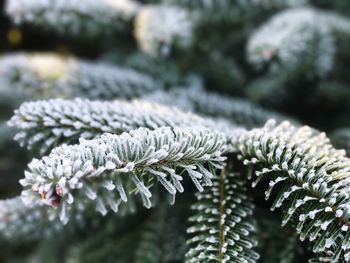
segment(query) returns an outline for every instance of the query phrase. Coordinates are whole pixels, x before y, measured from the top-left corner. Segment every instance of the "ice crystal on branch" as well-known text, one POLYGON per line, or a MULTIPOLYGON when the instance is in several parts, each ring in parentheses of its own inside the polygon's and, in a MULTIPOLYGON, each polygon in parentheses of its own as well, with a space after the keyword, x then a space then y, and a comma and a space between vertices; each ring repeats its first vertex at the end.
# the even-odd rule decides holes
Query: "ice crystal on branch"
POLYGON ((350 148, 347 111, 350 97, 348 69, 350 53, 346 46, 350 38, 350 6, 346 0, 325 1, 307 0, 6 0, 4 12, 13 23, 9 28, 5 20, 5 44, 0 47, 4 54, 0 59, 0 175, 0 196, 14 195, 19 188, 15 184, 25 169, 21 182, 24 189, 20 197, 0 201, 0 261, 45 261, 163 263, 196 262, 229 263, 280 262, 305 261, 305 257, 315 257, 310 262, 350 263, 350 160, 343 151, 335 149, 324 134, 308 127, 300 127, 299 121, 305 121, 325 130, 332 130, 335 146, 350 148), (6 53, 6 50, 56 50, 60 53, 77 55, 83 58, 48 53, 6 53), (15 140, 32 151, 26 155, 8 141, 16 128, 15 140), (6 258, 18 247, 29 252, 18 260, 6 258), (246 189, 251 179, 254 186, 261 182, 268 182, 266 188, 246 189), (277 211, 275 221, 266 214, 266 205, 277 211), (186 231, 190 207, 193 209, 186 243, 186 231), (277 228, 281 214, 287 231, 277 228), (263 227, 255 229, 255 216, 263 227), (261 197, 265 194, 270 203, 262 203, 261 197), (269 122, 261 128, 271 117, 281 124, 269 122), (256 236, 261 242, 260 248, 256 246, 256 236), (11 129, 3 127, 7 120, 11 129))
POLYGON ((120 101, 115 101, 107 102, 78 99, 71 100, 54 99, 45 101, 25 102, 20 108, 16 110, 14 115, 8 123, 20 130, 14 138, 22 145, 27 145, 30 147, 38 143, 42 144, 42 152, 53 146, 63 142, 68 143, 75 143, 80 138, 90 139, 105 133, 122 134, 120 133, 142 127, 152 129, 166 126, 171 127, 206 127, 215 130, 228 131, 234 129, 233 125, 227 122, 205 119, 193 114, 181 111, 174 107, 167 107, 149 102, 137 101, 132 102, 120 101))
POLYGON ((333 148, 325 134, 312 129, 306 126, 300 128, 294 127, 287 122, 275 126, 274 122, 269 121, 264 128, 256 129, 243 133, 239 137, 236 144, 239 158, 255 172, 256 178, 254 185, 266 178, 269 182, 269 188, 265 193, 268 200, 273 189, 278 187, 280 190, 273 203, 272 210, 284 206, 284 214, 283 225, 291 221, 295 221, 297 230, 301 240, 308 239, 313 245, 313 253, 327 254, 331 262, 338 262, 342 260, 349 261, 350 255, 350 161, 345 155, 345 151, 333 148))
POLYGON ((189 219, 193 225, 186 231, 193 236, 188 241, 190 249, 186 255, 188 262, 238 262, 244 262, 251 263, 256 262, 259 256, 253 249, 258 244, 252 235, 256 230, 252 220, 252 215, 254 206, 249 198, 247 197, 244 182, 235 175, 222 171, 220 176, 216 177, 212 186, 201 193, 197 193, 197 201, 191 208, 197 213, 189 219))
POLYGON ((71 146, 62 146, 54 149, 51 154, 40 159, 35 159, 28 165, 29 169, 26 173, 25 178, 20 181, 25 188, 22 194, 25 203, 30 204, 40 201, 57 208, 60 219, 66 223, 75 205, 94 204, 101 214, 106 214, 109 208, 117 212, 120 200, 127 202, 129 189, 125 189, 126 181, 133 184, 141 196, 145 206, 150 208, 152 195, 150 187, 156 180, 172 195, 184 190, 182 183, 183 177, 180 172, 188 175, 199 190, 203 190, 203 184, 210 184, 213 175, 211 171, 214 167, 220 166, 225 159, 222 155, 228 150, 227 139, 223 134, 202 129, 181 129, 159 128, 152 131, 147 129, 140 129, 118 135, 106 134, 97 139, 91 140, 82 140, 79 144, 71 146))

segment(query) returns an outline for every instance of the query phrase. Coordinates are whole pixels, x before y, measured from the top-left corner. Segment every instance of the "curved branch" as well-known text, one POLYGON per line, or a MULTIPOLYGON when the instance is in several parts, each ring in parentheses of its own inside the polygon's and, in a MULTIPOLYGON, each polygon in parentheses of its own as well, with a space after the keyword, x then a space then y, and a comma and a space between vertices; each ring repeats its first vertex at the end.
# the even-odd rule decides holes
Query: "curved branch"
POLYGON ((283 224, 293 221, 297 224, 296 228, 301 240, 307 239, 313 243, 313 251, 327 256, 331 262, 338 262, 342 260, 349 261, 350 256, 350 160, 345 155, 345 151, 334 149, 324 133, 320 133, 308 127, 297 128, 286 122, 276 126, 274 122, 269 121, 262 129, 255 129, 241 134, 236 142, 238 157, 255 172, 256 178, 253 186, 265 178, 269 181, 269 187, 266 192, 266 198, 269 198, 274 188, 279 184, 279 191, 273 202, 272 210, 283 206, 285 212, 283 220, 283 224))
POLYGON ((39 160, 35 158, 29 165, 29 169, 25 174, 25 178, 20 181, 24 188, 22 195, 26 204, 37 203, 40 199, 45 203, 57 209, 60 218, 64 223, 68 222, 71 210, 78 209, 82 210, 88 205, 92 205, 103 215, 107 213, 108 207, 116 212, 121 201, 127 202, 128 194, 134 186, 141 196, 145 207, 152 207, 150 188, 154 181, 158 181, 173 197, 178 192, 183 192, 182 178, 181 173, 187 174, 199 190, 204 190, 202 185, 210 184, 213 176, 211 170, 220 166, 225 159, 222 155, 228 150, 227 143, 227 138, 224 134, 203 129, 181 129, 159 128, 152 131, 147 129, 140 129, 118 135, 106 134, 97 139, 88 141, 83 139, 78 145, 68 146, 64 145, 53 150, 50 155, 46 156, 39 160), (204 167, 208 165, 210 170, 204 167))

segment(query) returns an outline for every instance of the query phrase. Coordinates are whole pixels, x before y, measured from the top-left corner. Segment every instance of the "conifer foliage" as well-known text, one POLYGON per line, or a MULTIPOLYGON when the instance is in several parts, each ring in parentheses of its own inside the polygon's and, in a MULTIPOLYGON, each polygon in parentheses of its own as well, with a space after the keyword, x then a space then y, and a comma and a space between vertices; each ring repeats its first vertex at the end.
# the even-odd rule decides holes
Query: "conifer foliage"
POLYGON ((179 263, 287 263, 310 262, 350 263, 350 139, 349 116, 350 80, 348 73, 350 54, 346 43, 350 40, 350 5, 347 0, 321 1, 309 0, 62 0, 6 0, 0 18, 0 35, 6 44, 0 48, 0 262, 58 262, 179 263))

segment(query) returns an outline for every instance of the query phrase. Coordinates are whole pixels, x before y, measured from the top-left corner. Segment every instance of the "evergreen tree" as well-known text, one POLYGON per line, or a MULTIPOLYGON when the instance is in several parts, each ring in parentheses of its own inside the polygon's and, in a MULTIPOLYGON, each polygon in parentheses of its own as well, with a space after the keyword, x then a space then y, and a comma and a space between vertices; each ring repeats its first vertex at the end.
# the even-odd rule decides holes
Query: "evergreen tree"
POLYGON ((350 81, 348 73, 350 54, 347 44, 350 39, 350 3, 346 0, 99 0, 5 0, 0 18, 0 178, 0 262, 43 262, 194 263, 315 262, 350 263, 350 121, 349 117, 350 81))

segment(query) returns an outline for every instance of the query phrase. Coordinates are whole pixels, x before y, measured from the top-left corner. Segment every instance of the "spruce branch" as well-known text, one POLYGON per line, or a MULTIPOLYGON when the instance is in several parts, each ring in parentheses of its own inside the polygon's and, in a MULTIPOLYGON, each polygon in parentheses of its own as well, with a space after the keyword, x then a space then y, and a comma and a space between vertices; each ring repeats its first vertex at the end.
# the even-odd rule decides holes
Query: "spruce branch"
POLYGON ((250 199, 246 194, 246 189, 242 180, 236 175, 225 172, 224 167, 219 176, 215 178, 212 186, 201 193, 197 193, 197 201, 191 208, 197 213, 189 219, 192 225, 187 231, 193 236, 188 241, 190 248, 186 256, 188 262, 248 262, 256 262, 259 256, 253 249, 257 245, 256 241, 252 235, 255 231, 255 227, 252 221, 253 205, 250 199))
POLYGON ((104 133, 122 134, 121 133, 142 127, 152 129, 166 126, 171 127, 189 127, 198 126, 210 128, 214 130, 222 130, 227 131, 234 127, 228 122, 216 121, 209 119, 205 119, 193 114, 181 111, 174 107, 168 107, 157 104, 152 104, 148 102, 138 101, 129 102, 125 101, 117 100, 109 102, 105 101, 93 101, 85 99, 64 100, 60 99, 53 99, 45 101, 25 102, 16 110, 14 115, 8 123, 12 126, 16 127, 20 131, 16 134, 15 139, 20 142, 21 146, 26 145, 30 148, 36 144, 40 144, 41 148, 41 153, 64 142, 69 144, 76 143, 79 138, 92 139, 104 133))
POLYGON ((160 5, 149 5, 144 7, 136 17, 135 28, 135 36, 141 49, 146 52, 152 54, 156 54, 160 53, 164 55, 168 55, 174 47, 186 48, 191 44, 193 32, 193 22, 188 13, 187 10, 176 6, 160 5))
POLYGON ((149 76, 134 70, 101 63, 94 63, 69 57, 64 57, 49 53, 15 53, 0 57, 0 93, 2 97, 18 97, 18 100, 59 97, 66 98, 77 97, 102 98, 110 100, 117 97, 127 98, 136 97, 154 90, 161 86, 149 76))
POLYGON ((350 209, 349 202, 350 196, 349 192, 350 182, 349 178, 350 166, 350 161, 345 155, 345 151, 334 149, 324 133, 320 133, 306 126, 297 128, 286 122, 276 126, 273 121, 269 121, 264 128, 250 130, 240 135, 236 145, 239 159, 249 167, 249 171, 255 171, 256 179, 253 186, 265 178, 269 181, 269 186, 266 192, 266 199, 269 199, 273 190, 278 184, 279 190, 274 200, 271 210, 284 206, 283 226, 290 222, 297 224, 296 228, 301 240, 309 240, 313 245, 313 252, 325 255, 333 262, 348 262, 350 258, 350 209))
POLYGON ((67 223, 73 210, 78 208, 83 210, 86 205, 93 205, 100 214, 106 214, 109 208, 116 213, 121 202, 127 202, 129 192, 139 192, 146 207, 151 207, 152 186, 156 180, 173 196, 178 192, 184 192, 182 182, 183 178, 182 173, 188 175, 199 190, 203 191, 203 185, 210 184, 213 177, 212 170, 216 167, 220 167, 225 159, 222 155, 231 148, 227 145, 227 138, 224 134, 203 129, 181 129, 159 128, 152 131, 147 129, 139 129, 119 135, 106 134, 94 140, 82 140, 79 144, 71 146, 64 145, 53 150, 51 154, 40 159, 34 159, 29 165, 24 178, 20 182, 24 187, 22 194, 23 199, 26 204, 30 205, 41 201, 46 204, 56 208, 57 214, 63 223, 67 223))
POLYGON ((91 0, 85 0, 83 6, 79 0, 59 0, 51 1, 29 0, 7 0, 5 9, 8 16, 18 25, 25 24, 29 24, 41 28, 56 32, 63 35, 80 36, 82 35, 91 39, 96 39, 97 36, 105 35, 110 36, 119 31, 123 31, 130 26, 132 20, 139 10, 141 6, 137 1, 129 0, 120 0, 116 1, 108 0, 101 0, 97 1, 91 0))

